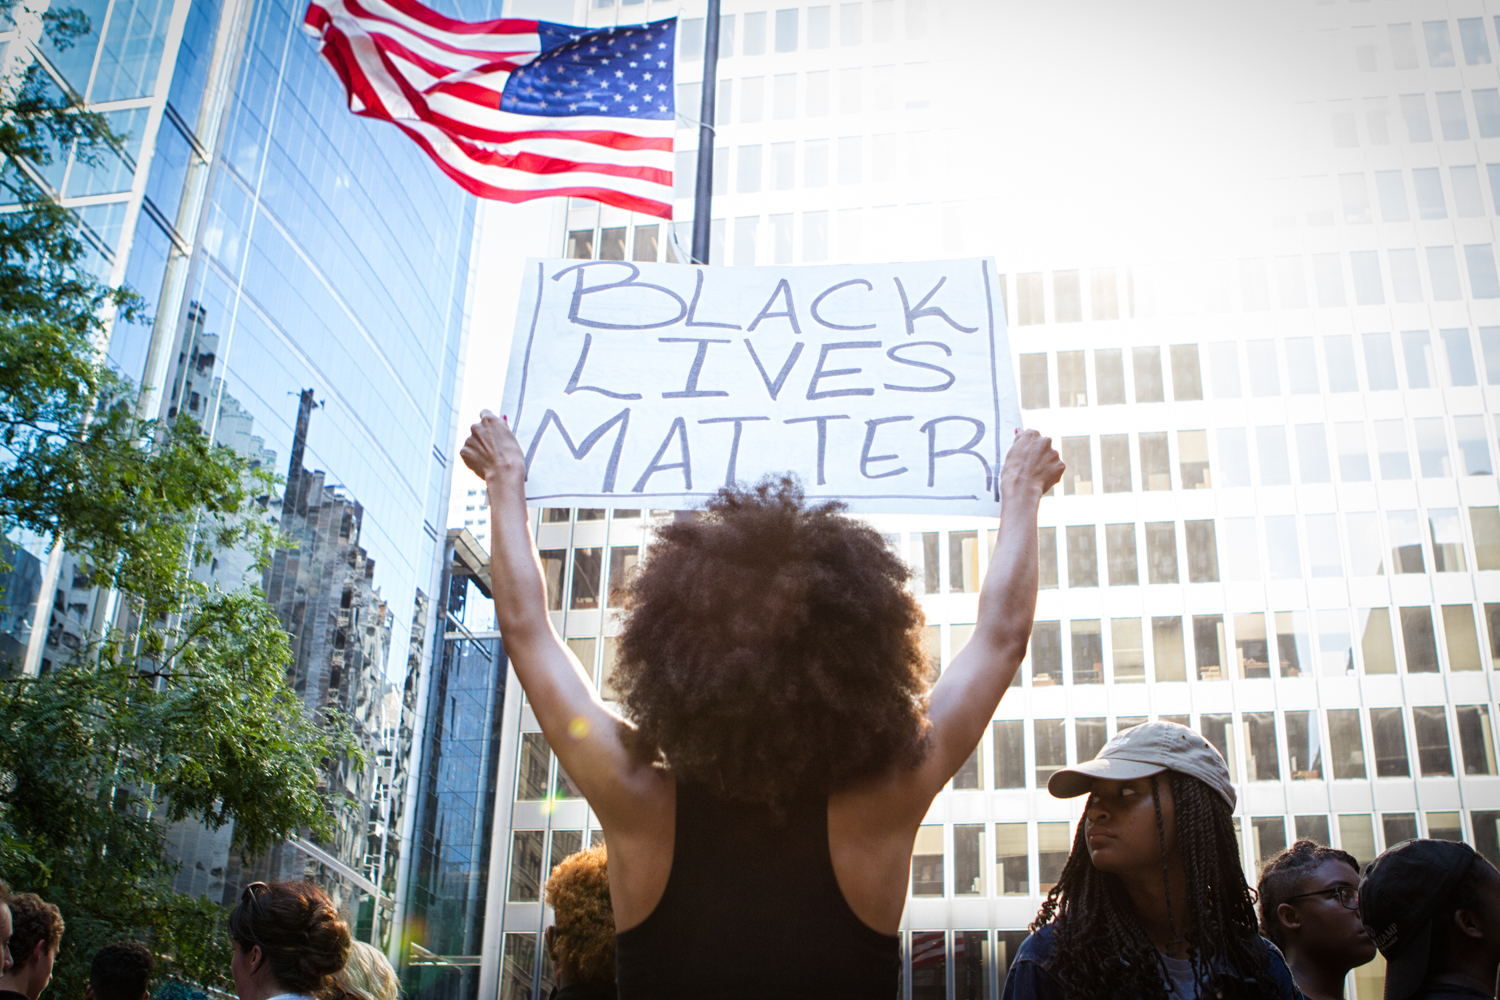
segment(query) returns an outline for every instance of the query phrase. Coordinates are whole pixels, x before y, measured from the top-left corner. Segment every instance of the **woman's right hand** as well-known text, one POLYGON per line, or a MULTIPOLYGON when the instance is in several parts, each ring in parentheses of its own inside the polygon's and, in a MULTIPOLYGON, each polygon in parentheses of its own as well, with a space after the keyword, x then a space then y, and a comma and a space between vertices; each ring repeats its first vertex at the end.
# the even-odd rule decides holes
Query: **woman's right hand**
POLYGON ((481 412, 479 422, 472 425, 470 434, 459 453, 468 468, 488 484, 522 488, 526 478, 525 456, 518 441, 510 429, 505 418, 497 416, 487 408, 481 412))

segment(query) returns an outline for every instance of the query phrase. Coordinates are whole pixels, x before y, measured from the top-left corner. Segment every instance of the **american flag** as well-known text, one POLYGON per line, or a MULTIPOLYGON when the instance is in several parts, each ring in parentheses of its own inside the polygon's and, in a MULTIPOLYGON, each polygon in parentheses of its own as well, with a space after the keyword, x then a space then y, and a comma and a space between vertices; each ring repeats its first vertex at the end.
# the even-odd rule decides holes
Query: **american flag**
POLYGON ((510 202, 557 196, 575 196, 663 218, 671 218, 675 105, 673 81, 676 19, 595 29, 518 18, 469 23, 446 18, 411 0, 312 0, 303 27, 321 39, 321 52, 343 81, 352 112, 395 124, 424 149, 444 172, 476 196, 510 202))

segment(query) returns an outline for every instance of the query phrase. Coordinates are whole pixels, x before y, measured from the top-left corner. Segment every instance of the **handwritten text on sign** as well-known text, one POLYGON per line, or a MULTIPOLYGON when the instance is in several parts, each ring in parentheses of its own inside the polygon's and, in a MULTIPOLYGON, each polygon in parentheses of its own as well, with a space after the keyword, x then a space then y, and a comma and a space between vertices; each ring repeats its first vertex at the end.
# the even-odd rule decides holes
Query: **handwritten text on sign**
POLYGON ((999 464, 1020 422, 999 290, 992 261, 978 260, 817 267, 709 268, 616 261, 531 260, 522 295, 503 404, 528 460, 528 502, 553 506, 686 508, 696 506, 724 485, 787 470, 799 475, 809 497, 843 499, 858 511, 996 514, 999 464))

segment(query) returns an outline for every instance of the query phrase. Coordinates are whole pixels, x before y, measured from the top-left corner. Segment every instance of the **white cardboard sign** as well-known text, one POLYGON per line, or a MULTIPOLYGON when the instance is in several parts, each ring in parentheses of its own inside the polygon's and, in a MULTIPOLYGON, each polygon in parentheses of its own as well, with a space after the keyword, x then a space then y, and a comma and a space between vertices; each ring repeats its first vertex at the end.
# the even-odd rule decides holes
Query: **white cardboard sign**
POLYGON ((997 276, 991 259, 875 265, 724 268, 616 261, 530 260, 527 265, 502 407, 528 458, 527 500, 535 506, 694 508, 728 483, 789 471, 798 475, 809 498, 844 500, 857 512, 998 515, 1000 465, 1020 420, 997 276))

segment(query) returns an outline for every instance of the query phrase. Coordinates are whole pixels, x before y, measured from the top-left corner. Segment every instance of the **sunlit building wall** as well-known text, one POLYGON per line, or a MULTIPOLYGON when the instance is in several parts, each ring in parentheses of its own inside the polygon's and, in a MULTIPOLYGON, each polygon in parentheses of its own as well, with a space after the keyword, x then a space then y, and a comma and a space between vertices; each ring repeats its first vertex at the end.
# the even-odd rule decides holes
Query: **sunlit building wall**
MULTIPOLYGON (((716 136, 713 263, 739 266, 990 255, 998 260, 1024 418, 1056 441, 1070 471, 1041 509, 1042 590, 1029 656, 976 753, 939 797, 917 839, 903 933, 904 993, 915 999, 997 997, 1007 965, 1068 854, 1082 803, 1047 796, 1047 775, 1091 756, 1116 731, 1147 719, 1173 719, 1198 729, 1223 752, 1234 776, 1246 874, 1298 836, 1341 846, 1362 861, 1412 835, 1461 839, 1499 860, 1494 667, 1500 648, 1500 499, 1495 480, 1500 301, 1493 246, 1500 201, 1500 8, 1403 0, 1265 5, 962 4, 893 0, 762 6, 728 0, 725 11, 716 136)), ((517 691, 509 688, 497 816, 489 930, 501 998, 544 997, 548 976, 539 936, 549 919, 538 894, 551 863, 597 835, 597 823, 561 773, 517 691)), ((616 592, 666 511, 534 511, 555 623, 608 698, 614 650, 616 592)), ((996 524, 983 519, 871 517, 911 565, 934 660, 944 667, 971 636, 996 524)), ((575 201, 552 249, 567 257, 680 260, 659 221, 575 201)), ((695 118, 702 8, 592 0, 576 14, 594 25, 680 15, 679 114, 695 118)), ((679 118, 678 217, 689 220, 697 127, 679 118)), ((1351 976, 1351 996, 1379 997, 1380 960, 1351 976)))

